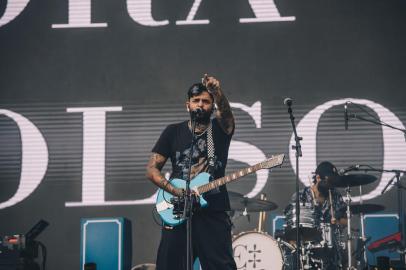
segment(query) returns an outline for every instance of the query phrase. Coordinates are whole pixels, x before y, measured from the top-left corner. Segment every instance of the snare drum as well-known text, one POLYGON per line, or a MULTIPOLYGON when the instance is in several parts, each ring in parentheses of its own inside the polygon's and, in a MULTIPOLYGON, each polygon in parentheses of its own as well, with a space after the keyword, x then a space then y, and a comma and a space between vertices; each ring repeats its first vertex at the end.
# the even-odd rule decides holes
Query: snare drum
POLYGON ((283 252, 278 242, 268 234, 259 232, 243 232, 234 238, 232 245, 233 246, 234 258, 238 269, 250 270, 253 269, 280 270, 284 269, 284 257, 283 252))
MULTIPOLYGON (((300 214, 299 221, 300 231, 301 237, 303 241, 316 241, 320 240, 321 235, 319 229, 320 218, 320 214, 316 212, 312 204, 308 203, 300 203, 300 214)), ((287 240, 296 240, 296 205, 292 203, 291 210, 286 215, 286 224, 285 235, 287 240)))

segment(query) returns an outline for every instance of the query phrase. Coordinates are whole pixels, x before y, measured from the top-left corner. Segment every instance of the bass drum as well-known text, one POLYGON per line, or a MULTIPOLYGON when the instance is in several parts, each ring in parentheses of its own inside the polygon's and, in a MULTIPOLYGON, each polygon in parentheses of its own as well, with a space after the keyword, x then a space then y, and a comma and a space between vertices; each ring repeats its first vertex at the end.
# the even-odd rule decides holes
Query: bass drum
POLYGON ((238 269, 247 270, 256 270, 260 269, 271 270, 284 270, 284 255, 279 243, 279 242, 269 235, 265 233, 255 232, 243 232, 235 237, 232 244, 233 248, 234 258, 238 269))

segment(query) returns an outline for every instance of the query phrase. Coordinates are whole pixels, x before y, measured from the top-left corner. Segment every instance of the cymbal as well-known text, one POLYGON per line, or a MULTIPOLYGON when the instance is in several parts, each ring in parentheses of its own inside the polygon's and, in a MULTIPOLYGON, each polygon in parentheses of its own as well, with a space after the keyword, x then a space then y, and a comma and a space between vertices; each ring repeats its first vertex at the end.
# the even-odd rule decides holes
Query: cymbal
POLYGON ((249 212, 271 211, 277 209, 278 207, 276 203, 270 201, 250 198, 246 197, 239 193, 229 191, 228 194, 229 194, 230 204, 231 210, 242 211, 246 210, 245 209, 249 212))
POLYGON ((239 200, 244 198, 244 195, 240 193, 232 191, 228 191, 228 195, 230 202, 235 200, 239 200))
POLYGON ((373 182, 377 180, 377 177, 373 176, 374 175, 362 174, 352 174, 348 175, 344 175, 330 176, 326 179, 326 183, 328 187, 336 187, 341 188, 357 186, 365 185, 373 182))
POLYGON ((357 214, 364 213, 362 214, 372 213, 384 210, 385 208, 385 206, 376 204, 353 204, 355 205, 350 205, 350 209, 352 214, 357 214))

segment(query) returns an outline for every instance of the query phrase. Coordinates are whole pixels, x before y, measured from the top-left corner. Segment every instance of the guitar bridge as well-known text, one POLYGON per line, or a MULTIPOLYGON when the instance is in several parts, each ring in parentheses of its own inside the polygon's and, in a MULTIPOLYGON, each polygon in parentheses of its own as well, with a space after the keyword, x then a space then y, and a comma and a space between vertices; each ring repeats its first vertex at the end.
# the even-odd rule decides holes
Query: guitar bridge
POLYGON ((173 214, 175 219, 180 219, 183 217, 183 213, 185 204, 185 199, 182 195, 182 197, 172 197, 170 200, 170 201, 173 206, 173 214))

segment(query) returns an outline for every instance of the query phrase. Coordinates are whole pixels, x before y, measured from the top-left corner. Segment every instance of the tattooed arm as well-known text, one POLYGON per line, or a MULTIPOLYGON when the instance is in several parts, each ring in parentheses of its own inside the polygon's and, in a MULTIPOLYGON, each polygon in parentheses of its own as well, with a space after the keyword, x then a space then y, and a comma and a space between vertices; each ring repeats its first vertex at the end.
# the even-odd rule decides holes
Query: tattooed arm
POLYGON ((226 134, 231 134, 234 130, 235 126, 235 122, 231 107, 228 100, 222 91, 220 86, 220 82, 216 78, 208 76, 206 73, 204 77, 204 82, 207 88, 214 98, 215 102, 217 106, 216 117, 221 127, 226 134))
POLYGON ((146 177, 152 182, 159 187, 172 194, 176 196, 181 196, 183 192, 183 190, 175 187, 171 185, 169 181, 162 175, 161 171, 167 160, 167 158, 157 153, 152 153, 152 154, 148 163, 146 171, 146 177))

